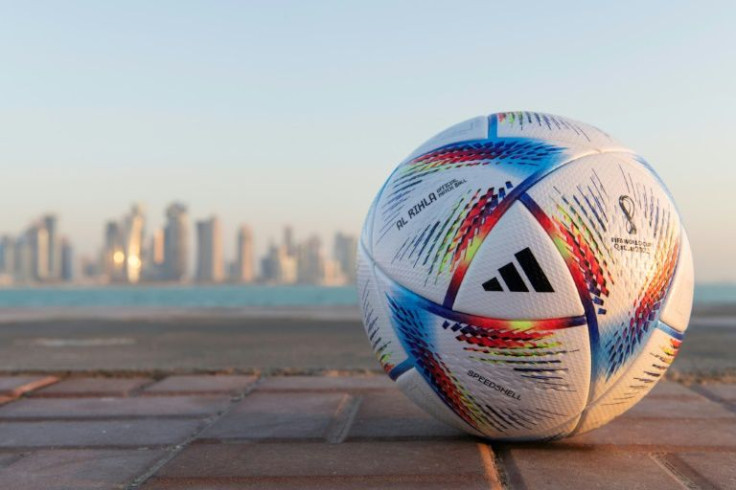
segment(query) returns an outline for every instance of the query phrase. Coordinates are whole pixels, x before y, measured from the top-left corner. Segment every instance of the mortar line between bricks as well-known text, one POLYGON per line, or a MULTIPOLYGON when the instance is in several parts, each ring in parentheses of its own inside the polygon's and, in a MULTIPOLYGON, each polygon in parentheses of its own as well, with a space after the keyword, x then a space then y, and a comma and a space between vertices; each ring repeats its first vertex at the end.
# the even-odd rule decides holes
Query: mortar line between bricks
POLYGON ((161 381, 154 378, 149 378, 149 380, 136 388, 129 391, 125 396, 128 397, 140 397, 148 387, 152 386, 161 381))
MULTIPOLYGON (((633 452, 650 453, 654 452, 665 453, 685 453, 690 452, 713 453, 736 453, 736 446, 732 446, 684 445, 640 444, 589 443, 569 442, 565 442, 554 445, 555 450, 576 451, 586 451, 590 450, 618 452, 633 452)), ((520 444, 506 443, 510 449, 548 449, 552 447, 543 443, 535 443, 531 442, 526 444, 520 444)))
POLYGON ((58 383, 62 379, 52 375, 46 375, 40 379, 30 382, 24 384, 15 388, 6 391, 0 394, 0 395, 8 397, 12 399, 18 399, 36 390, 58 383))
POLYGON ((523 479, 519 468, 514 461, 512 456, 510 448, 506 446, 502 446, 496 450, 501 469, 505 476, 504 481, 506 485, 506 488, 517 490, 529 490, 523 479))
POLYGON ((663 463, 669 465, 685 478, 693 483, 698 488, 701 490, 719 490, 706 477, 685 461, 677 454, 662 454, 658 456, 663 460, 663 463))
POLYGON ((328 443, 335 444, 341 443, 346 439, 355 419, 362 401, 363 397, 359 395, 345 394, 342 399, 338 407, 326 432, 326 439, 328 443))
MULTIPOLYGON (((733 421, 734 417, 729 414, 724 416, 704 417, 667 417, 667 420, 684 424, 688 422, 695 422, 704 420, 721 421, 733 421)), ((629 415, 625 416, 624 420, 639 421, 663 420, 661 416, 639 416, 629 415)))
POLYGON ((95 451, 122 450, 148 450, 165 449, 171 447, 171 444, 154 444, 132 445, 116 445, 114 444, 100 445, 81 444, 83 445, 49 445, 11 446, 0 448, 0 454, 14 453, 19 452, 30 452, 52 450, 56 451, 75 450, 91 450, 95 451))
POLYGON ((281 394, 288 393, 298 393, 296 394, 308 393, 327 394, 342 393, 348 390, 352 393, 363 394, 368 394, 392 392, 395 388, 391 387, 370 388, 356 387, 346 387, 342 388, 338 387, 332 388, 278 388, 266 386, 260 390, 264 393, 277 393, 281 394))
POLYGON ((700 486, 682 473, 671 461, 666 458, 666 455, 656 453, 652 453, 648 455, 663 471, 684 488, 688 490, 702 490, 700 486))
POLYGON ((736 404, 729 401, 721 398, 713 394, 699 385, 693 385, 688 387, 693 391, 708 399, 709 400, 722 406, 731 412, 736 413, 736 404))
POLYGON ((219 391, 217 390, 211 391, 198 391, 176 390, 178 391, 154 392, 147 392, 145 391, 134 397, 137 398, 146 399, 163 398, 189 396, 198 396, 211 397, 219 395, 224 396, 222 395, 237 396, 240 392, 236 390, 219 391))
POLYGON ((360 483, 361 487, 350 486, 350 488, 361 488, 368 484, 375 484, 371 488, 379 488, 376 484, 388 484, 405 483, 414 487, 417 483, 438 484, 447 484, 447 488, 464 488, 468 484, 466 478, 472 477, 472 474, 459 473, 455 474, 405 475, 398 474, 380 475, 320 475, 298 476, 190 476, 182 477, 170 476, 154 477, 155 482, 169 488, 190 488, 193 483, 202 485, 195 488, 209 488, 219 485, 227 486, 238 485, 246 485, 251 489, 253 484, 275 484, 281 486, 292 484, 288 488, 294 488, 293 484, 299 484, 313 488, 316 483, 321 488, 341 488, 346 484, 360 483), (335 487, 335 483, 341 483, 342 486, 335 487))
POLYGON ((503 487, 497 467, 494 460, 495 459, 493 453, 487 443, 480 442, 476 444, 480 454, 482 464, 486 478, 488 481, 490 490, 503 490, 503 487))
POLYGON ((145 472, 134 479, 131 483, 126 486, 126 490, 136 490, 148 480, 154 476, 158 471, 175 458, 187 447, 208 429, 232 411, 237 405, 241 401, 258 387, 263 382, 265 378, 259 377, 256 381, 245 387, 247 388, 231 399, 230 404, 219 415, 213 416, 209 422, 204 424, 184 441, 166 447, 171 450, 145 472))

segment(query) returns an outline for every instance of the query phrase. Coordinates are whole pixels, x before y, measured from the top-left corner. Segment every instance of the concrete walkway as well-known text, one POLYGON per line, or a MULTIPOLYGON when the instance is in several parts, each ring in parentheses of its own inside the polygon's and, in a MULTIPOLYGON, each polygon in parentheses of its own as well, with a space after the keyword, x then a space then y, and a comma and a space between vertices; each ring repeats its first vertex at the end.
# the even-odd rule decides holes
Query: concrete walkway
POLYGON ((611 489, 736 488, 736 384, 711 384, 687 386, 672 382, 661 382, 645 400, 619 419, 598 430, 575 438, 550 444, 488 444, 436 422, 405 399, 386 377, 259 377, 236 375, 198 376, 172 376, 157 380, 149 379, 34 376, 0 376, 0 489, 143 488, 147 489, 324 488, 446 488, 611 489))
MULTIPOLYGON (((284 372, 310 374, 326 370, 365 371, 381 371, 370 346, 360 319, 341 319, 338 315, 346 313, 329 307, 323 312, 332 319, 291 318, 215 315, 210 312, 171 313, 170 317, 154 314, 150 311, 140 312, 138 318, 122 319, 117 317, 98 319, 93 318, 30 320, 18 319, 4 311, 0 319, 0 371, 7 373, 24 372, 106 372, 114 375, 122 371, 173 372, 213 371, 233 369, 242 372, 280 373, 284 372)), ((693 318, 678 357, 667 373, 692 380, 730 377, 736 380, 736 313, 729 316, 705 316, 693 318)), ((273 315, 290 313, 274 311, 273 315)))

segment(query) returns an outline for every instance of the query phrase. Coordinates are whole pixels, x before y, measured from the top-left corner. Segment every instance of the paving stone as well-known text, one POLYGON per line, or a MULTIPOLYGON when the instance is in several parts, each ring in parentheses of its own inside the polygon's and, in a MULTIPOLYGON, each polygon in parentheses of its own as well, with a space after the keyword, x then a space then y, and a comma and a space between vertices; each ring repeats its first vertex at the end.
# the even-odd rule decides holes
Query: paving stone
POLYGON ((321 477, 314 476, 306 477, 288 477, 221 479, 199 478, 190 479, 166 478, 160 478, 156 477, 142 487, 146 490, 182 489, 191 490, 241 490, 246 489, 269 490, 328 490, 332 489, 347 490, 382 490, 386 489, 409 490, 487 489, 491 488, 487 482, 480 482, 475 478, 455 477, 449 474, 425 476, 421 475, 407 476, 371 476, 341 477, 337 476, 321 477))
POLYGON ((9 396, 16 397, 31 391, 48 385, 56 382, 58 378, 51 376, 0 376, 0 396, 9 396))
POLYGON ((256 391, 246 397, 226 415, 205 431, 202 437, 208 439, 300 439, 305 438, 320 439, 324 438, 335 414, 346 395, 339 393, 265 393, 256 391))
POLYGON ((679 483, 651 458, 647 455, 617 451, 595 450, 563 450, 551 447, 543 449, 533 449, 519 448, 511 449, 509 457, 504 462, 510 488, 555 489, 564 488, 568 490, 582 489, 631 490, 650 490, 679 488, 679 483))
POLYGON ((88 450, 40 450, 22 457, 6 468, 0 471, 0 488, 15 489, 31 489, 35 488, 47 490, 62 489, 123 488, 155 463, 165 453, 161 450, 88 450))
POLYGON ((667 448, 672 445, 685 447, 699 446, 736 448, 736 419, 689 419, 685 420, 671 419, 647 419, 628 417, 620 417, 610 423, 590 432, 560 441, 554 445, 562 445, 572 443, 603 445, 659 446, 667 448))
POLYGON ((727 384, 709 384, 700 386, 700 389, 720 399, 732 402, 736 402, 736 383, 727 384))
POLYGON ((369 393, 364 396, 354 421, 348 435, 348 439, 352 440, 365 439, 398 439, 452 437, 469 437, 465 433, 447 425, 435 419, 418 407, 400 392, 397 390, 389 392, 369 393))
POLYGON ((663 380, 657 383, 651 391, 646 395, 645 399, 650 398, 671 397, 694 398, 702 398, 702 396, 688 387, 676 382, 663 380))
POLYGON ((151 382, 151 378, 71 378, 60 382, 39 390, 33 393, 33 397, 122 397, 129 396, 131 392, 151 382))
POLYGON ((352 392, 366 390, 397 390, 396 385, 388 376, 382 375, 376 376, 366 376, 362 377, 356 376, 284 376, 272 377, 265 379, 263 383, 257 387, 259 391, 347 391, 352 392))
POLYGON ((392 486, 400 488, 428 487, 441 488, 489 488, 477 444, 473 442, 448 441, 442 442, 412 441, 408 442, 350 442, 342 444, 301 443, 219 444, 195 444, 187 448, 157 473, 158 483, 152 482, 151 487, 155 488, 168 480, 168 484, 189 482, 198 483, 204 488, 218 488, 202 480, 227 483, 226 479, 238 479, 239 487, 274 488, 340 488, 344 486, 349 488, 380 487, 392 486))
POLYGON ((0 448, 27 447, 75 447, 90 446, 137 447, 153 445, 166 445, 181 442, 191 435, 202 424, 199 420, 165 419, 145 419, 125 421, 116 420, 96 421, 68 421, 8 422, 0 423, 0 448))
POLYGON ((736 418, 736 414, 730 411, 721 405, 710 401, 703 397, 695 398, 653 398, 647 397, 627 411, 623 416, 628 417, 678 418, 736 418))
POLYGON ((257 376, 229 375, 184 375, 180 376, 170 376, 148 387, 144 390, 144 394, 162 394, 166 395, 175 394, 229 393, 233 393, 242 392, 257 380, 257 376))
POLYGON ((718 453, 710 452, 708 453, 684 453, 678 454, 674 457, 683 462, 709 483, 717 488, 728 489, 732 489, 736 488, 736 452, 728 452, 718 453))
POLYGON ((141 397, 131 398, 35 398, 23 399, 11 404, 0 407, 0 419, 28 419, 37 418, 42 419, 132 417, 172 416, 183 417, 206 416, 221 411, 229 405, 230 401, 229 395, 204 395, 200 396, 141 397))

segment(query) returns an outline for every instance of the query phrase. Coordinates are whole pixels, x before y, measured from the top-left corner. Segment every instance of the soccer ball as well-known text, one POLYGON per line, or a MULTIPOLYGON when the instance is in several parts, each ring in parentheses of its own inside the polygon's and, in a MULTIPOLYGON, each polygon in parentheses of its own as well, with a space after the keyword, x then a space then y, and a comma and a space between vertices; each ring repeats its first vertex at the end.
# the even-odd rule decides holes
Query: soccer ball
POLYGON ((475 435, 504 440, 555 439, 599 427, 633 406, 661 379, 676 356, 689 321, 693 291, 693 267, 690 246, 671 195, 649 163, 595 127, 558 116, 529 112, 507 112, 477 117, 448 128, 418 148, 396 168, 375 198, 364 225, 359 248, 358 291, 365 330, 381 366, 407 397, 436 418, 475 435))

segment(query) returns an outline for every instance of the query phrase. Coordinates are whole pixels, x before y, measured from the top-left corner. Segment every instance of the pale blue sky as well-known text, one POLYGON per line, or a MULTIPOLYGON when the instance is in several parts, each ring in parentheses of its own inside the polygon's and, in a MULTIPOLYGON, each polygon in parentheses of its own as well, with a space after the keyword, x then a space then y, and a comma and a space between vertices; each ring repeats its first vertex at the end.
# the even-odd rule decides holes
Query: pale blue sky
POLYGON ((164 206, 174 198, 187 202, 195 219, 217 212, 230 231, 240 222, 251 223, 261 248, 286 223, 293 223, 299 236, 314 230, 328 237, 338 229, 357 233, 370 200, 396 163, 429 136, 460 120, 495 111, 525 109, 556 113, 597 125, 644 155, 656 167, 677 200, 693 243, 698 280, 736 280, 736 188, 733 148, 736 135, 736 2, 535 2, 285 2, 183 2, 12 2, 0 2, 0 210, 0 231, 17 233, 36 215, 54 209, 80 252, 91 253, 101 244, 104 220, 121 215, 133 201, 146 202, 152 227, 161 224, 164 206))

